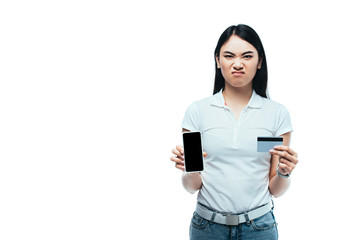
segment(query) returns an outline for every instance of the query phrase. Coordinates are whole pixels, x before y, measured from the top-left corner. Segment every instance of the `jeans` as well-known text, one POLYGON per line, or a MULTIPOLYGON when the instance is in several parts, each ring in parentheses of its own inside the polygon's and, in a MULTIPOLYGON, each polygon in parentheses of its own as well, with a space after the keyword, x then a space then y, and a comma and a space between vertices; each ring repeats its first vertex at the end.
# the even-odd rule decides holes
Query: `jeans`
POLYGON ((208 220, 204 219, 195 212, 194 212, 190 227, 190 240, 212 240, 210 239, 219 240, 274 240, 278 239, 277 225, 272 209, 271 211, 262 216, 247 223, 243 223, 236 226, 229 226, 212 222, 208 220))

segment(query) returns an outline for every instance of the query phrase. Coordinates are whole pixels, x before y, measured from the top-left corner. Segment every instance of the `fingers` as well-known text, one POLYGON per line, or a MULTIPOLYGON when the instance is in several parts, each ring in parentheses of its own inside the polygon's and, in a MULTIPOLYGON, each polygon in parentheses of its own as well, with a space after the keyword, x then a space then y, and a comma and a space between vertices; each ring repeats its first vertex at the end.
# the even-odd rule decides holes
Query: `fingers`
POLYGON ((289 161, 293 163, 294 164, 298 164, 297 153, 287 146, 277 146, 273 148, 277 150, 270 150, 270 153, 273 154, 280 156, 282 158, 284 158, 289 161))
POLYGON ((279 167, 278 169, 280 173, 285 175, 287 174, 291 174, 295 167, 298 162, 297 155, 297 153, 289 147, 288 146, 280 145, 282 146, 277 146, 272 150, 270 150, 270 153, 279 156, 279 167))
POLYGON ((174 154, 179 158, 184 159, 183 154, 184 156, 184 151, 182 146, 178 145, 175 149, 172 149, 172 153, 174 154))
POLYGON ((180 170, 185 171, 185 167, 182 165, 176 164, 175 167, 180 170))
POLYGON ((184 165, 184 160, 179 158, 180 157, 175 156, 171 156, 173 157, 170 157, 170 160, 180 165, 184 165))
POLYGON ((293 169, 290 168, 287 164, 283 163, 279 163, 278 171, 282 174, 284 175, 291 174, 291 173, 293 169))
POLYGON ((283 151, 270 150, 270 153, 273 154, 280 156, 282 158, 284 158, 291 162, 295 162, 298 160, 293 156, 288 153, 289 152, 283 151))
POLYGON ((182 146, 181 145, 177 145, 175 149, 172 149, 172 152, 175 156, 170 157, 170 160, 174 162, 175 162, 175 167, 180 170, 184 171, 185 170, 184 165, 184 150, 182 146))
POLYGON ((280 145, 279 146, 275 146, 274 148, 275 150, 284 151, 288 152, 289 154, 296 157, 297 159, 297 155, 298 156, 296 152, 288 146, 280 145))
POLYGON ((177 150, 183 155, 184 154, 184 150, 183 146, 179 145, 176 146, 176 150, 177 150))
POLYGON ((177 165, 184 166, 184 160, 176 156, 172 156, 171 158, 170 156, 170 160, 176 163, 177 165))
POLYGON ((280 157, 279 166, 279 170, 280 172, 285 174, 289 174, 294 170, 296 165, 292 163, 285 159, 281 158, 280 157))
POLYGON ((172 156, 171 158, 170 156, 170 160, 174 162, 175 162, 175 167, 179 169, 184 171, 184 161, 176 156, 172 156))

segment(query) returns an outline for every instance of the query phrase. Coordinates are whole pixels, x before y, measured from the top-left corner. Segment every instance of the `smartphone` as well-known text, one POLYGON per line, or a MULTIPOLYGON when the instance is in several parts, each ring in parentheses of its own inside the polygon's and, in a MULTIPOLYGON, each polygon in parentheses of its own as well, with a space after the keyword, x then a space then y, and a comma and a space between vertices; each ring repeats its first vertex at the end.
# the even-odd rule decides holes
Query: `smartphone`
POLYGON ((204 170, 203 157, 203 153, 201 137, 201 133, 199 132, 184 132, 183 135, 184 156, 185 166, 185 171, 188 172, 200 172, 204 170))

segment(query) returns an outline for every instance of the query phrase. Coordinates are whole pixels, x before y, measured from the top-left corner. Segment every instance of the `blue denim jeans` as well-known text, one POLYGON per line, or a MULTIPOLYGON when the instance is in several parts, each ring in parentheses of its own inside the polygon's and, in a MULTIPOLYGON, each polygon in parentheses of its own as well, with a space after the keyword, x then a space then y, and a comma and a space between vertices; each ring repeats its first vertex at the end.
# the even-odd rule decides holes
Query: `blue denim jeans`
POLYGON ((202 218, 198 213, 194 212, 190 227, 190 240, 212 240, 210 239, 219 240, 274 240, 278 239, 277 225, 272 209, 271 211, 262 216, 247 223, 240 224, 236 226, 229 226, 212 222, 208 220, 202 218))

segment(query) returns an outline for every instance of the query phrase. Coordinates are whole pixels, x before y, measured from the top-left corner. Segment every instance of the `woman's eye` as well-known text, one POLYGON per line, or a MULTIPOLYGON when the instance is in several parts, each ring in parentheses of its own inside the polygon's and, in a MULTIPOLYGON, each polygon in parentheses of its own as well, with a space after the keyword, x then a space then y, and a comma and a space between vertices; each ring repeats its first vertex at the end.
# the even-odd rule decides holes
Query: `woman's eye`
POLYGON ((248 59, 252 58, 252 55, 245 55, 244 58, 248 58, 248 59))
POLYGON ((227 58, 231 58, 233 56, 231 55, 226 55, 223 57, 227 58))

